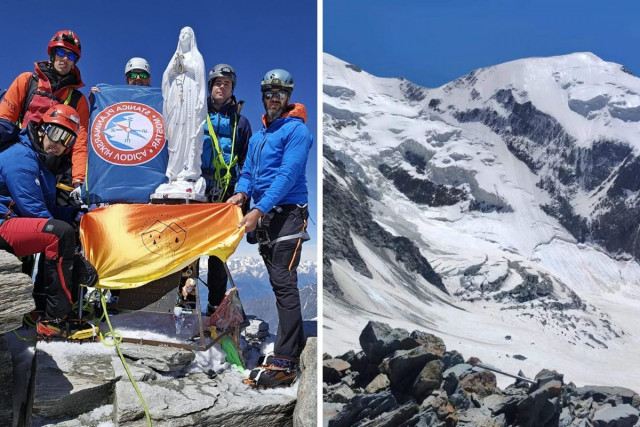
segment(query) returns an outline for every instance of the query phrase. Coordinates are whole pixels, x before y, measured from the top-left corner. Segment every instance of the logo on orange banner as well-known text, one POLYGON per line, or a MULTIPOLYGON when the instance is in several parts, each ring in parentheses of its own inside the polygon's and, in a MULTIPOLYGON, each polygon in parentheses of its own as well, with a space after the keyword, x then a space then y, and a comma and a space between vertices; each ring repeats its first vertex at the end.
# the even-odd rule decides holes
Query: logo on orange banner
POLYGON ((146 225, 141 228, 141 238, 144 245, 150 252, 160 255, 165 255, 174 253, 182 247, 187 238, 187 227, 184 221, 179 218, 169 218, 161 219, 161 216, 148 219, 145 224, 152 224, 147 227, 146 225))

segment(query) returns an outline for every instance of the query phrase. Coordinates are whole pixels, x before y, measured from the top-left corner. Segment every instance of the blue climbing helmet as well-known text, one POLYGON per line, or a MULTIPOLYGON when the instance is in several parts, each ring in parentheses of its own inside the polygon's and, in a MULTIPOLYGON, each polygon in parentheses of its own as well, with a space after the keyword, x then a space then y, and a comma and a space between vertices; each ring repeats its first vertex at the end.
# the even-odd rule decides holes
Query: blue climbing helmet
POLYGON ((273 88, 280 88, 291 94, 293 90, 294 84, 292 75, 284 69, 274 69, 267 72, 264 76, 261 83, 261 91, 264 92, 273 88))

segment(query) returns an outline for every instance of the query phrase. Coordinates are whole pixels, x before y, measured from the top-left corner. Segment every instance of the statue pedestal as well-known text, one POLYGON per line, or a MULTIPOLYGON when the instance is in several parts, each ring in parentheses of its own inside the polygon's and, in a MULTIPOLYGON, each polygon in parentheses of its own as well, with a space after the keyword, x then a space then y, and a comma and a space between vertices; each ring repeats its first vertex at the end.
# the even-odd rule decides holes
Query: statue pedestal
POLYGON ((206 180, 202 177, 195 182, 181 180, 173 181, 160 185, 150 197, 151 201, 173 199, 192 200, 202 202, 206 202, 206 196, 205 192, 206 186, 206 180))
POLYGON ((199 202, 206 202, 206 197, 204 196, 196 195, 192 193, 157 193, 157 192, 150 195, 150 199, 152 203, 157 203, 162 201, 171 200, 184 200, 189 201, 191 200, 199 202))

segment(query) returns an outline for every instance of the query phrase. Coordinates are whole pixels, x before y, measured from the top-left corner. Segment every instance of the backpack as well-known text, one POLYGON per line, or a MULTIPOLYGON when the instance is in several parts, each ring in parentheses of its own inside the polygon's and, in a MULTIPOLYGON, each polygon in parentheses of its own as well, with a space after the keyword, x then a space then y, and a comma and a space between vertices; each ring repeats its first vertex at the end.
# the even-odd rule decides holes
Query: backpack
POLYGON ((60 104, 70 105, 71 107, 76 108, 78 102, 82 95, 80 91, 71 88, 68 96, 64 100, 48 92, 38 90, 39 77, 35 72, 31 75, 26 93, 23 106, 20 113, 18 121, 18 125, 22 128, 22 121, 27 110, 35 95, 45 96, 55 101, 60 104))
POLYGON ((9 121, 4 119, 0 119, 0 153, 6 149, 13 144, 19 141, 19 135, 20 129, 13 123, 9 121))

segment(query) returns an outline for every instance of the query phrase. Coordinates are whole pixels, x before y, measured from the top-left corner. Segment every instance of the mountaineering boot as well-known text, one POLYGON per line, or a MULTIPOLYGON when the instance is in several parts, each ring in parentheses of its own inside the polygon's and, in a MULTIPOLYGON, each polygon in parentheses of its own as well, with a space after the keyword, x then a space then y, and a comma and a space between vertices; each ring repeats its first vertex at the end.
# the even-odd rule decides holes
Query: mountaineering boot
POLYGON ((73 319, 67 318, 65 319, 41 319, 37 321, 36 328, 36 335, 38 340, 55 341, 77 341, 81 342, 88 341, 99 341, 99 328, 91 323, 83 321, 80 319, 73 319))
POLYGON ((275 357, 272 353, 268 355, 263 355, 258 359, 258 363, 257 365, 262 367, 265 368, 270 365, 271 365, 275 357))
POLYGON ((216 311, 218 307, 217 305, 215 306, 213 306, 209 304, 207 304, 207 307, 205 315, 207 317, 211 317, 216 311))
POLYGON ((292 385, 298 374, 298 364, 292 360, 277 358, 274 357, 269 364, 252 370, 248 378, 244 382, 256 387, 270 388, 277 387, 286 387, 292 385))

